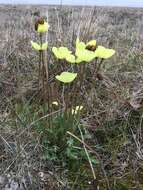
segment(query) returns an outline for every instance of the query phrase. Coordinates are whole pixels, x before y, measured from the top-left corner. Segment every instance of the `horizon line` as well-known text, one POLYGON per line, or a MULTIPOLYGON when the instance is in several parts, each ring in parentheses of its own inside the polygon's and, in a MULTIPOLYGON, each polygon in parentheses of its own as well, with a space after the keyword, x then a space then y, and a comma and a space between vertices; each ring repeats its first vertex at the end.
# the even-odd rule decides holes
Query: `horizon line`
POLYGON ((106 4, 108 5, 104 4, 100 4, 102 5, 96 4, 98 5, 94 4, 88 4, 90 5, 86 4, 69 4, 65 3, 61 4, 53 3, 46 3, 48 4, 44 3, 30 3, 22 2, 24 3, 20 2, 22 3, 15 2, 9 3, 10 2, 6 3, 0 3, 0 7, 2 5, 19 6, 20 4, 20 6, 24 5, 22 6, 29 6, 27 5, 35 6, 33 5, 38 6, 73 6, 73 7, 77 6, 94 7, 94 6, 97 7, 95 6, 100 7, 113 7, 117 8, 115 7, 120 8, 143 8, 143 6, 139 6, 127 5, 120 5, 110 4, 112 5, 106 4))

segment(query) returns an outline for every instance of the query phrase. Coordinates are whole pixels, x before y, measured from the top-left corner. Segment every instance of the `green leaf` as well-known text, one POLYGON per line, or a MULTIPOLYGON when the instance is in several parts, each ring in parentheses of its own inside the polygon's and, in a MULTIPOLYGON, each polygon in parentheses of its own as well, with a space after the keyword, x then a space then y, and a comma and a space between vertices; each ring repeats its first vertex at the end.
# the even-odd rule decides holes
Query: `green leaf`
POLYGON ((63 72, 61 74, 56 76, 56 79, 64 83, 70 83, 75 80, 76 76, 77 78, 77 73, 63 72))
POLYGON ((115 54, 115 50, 106 48, 102 46, 98 46, 98 47, 95 52, 95 57, 106 59, 110 58, 111 57, 115 54))
POLYGON ((47 50, 48 46, 48 42, 46 42, 42 44, 41 50, 47 50))
POLYGON ((41 51, 41 47, 38 43, 31 41, 31 44, 34 49, 39 51, 40 49, 41 51))
POLYGON ((90 158, 91 162, 95 165, 99 164, 99 161, 98 160, 94 158, 90 158))

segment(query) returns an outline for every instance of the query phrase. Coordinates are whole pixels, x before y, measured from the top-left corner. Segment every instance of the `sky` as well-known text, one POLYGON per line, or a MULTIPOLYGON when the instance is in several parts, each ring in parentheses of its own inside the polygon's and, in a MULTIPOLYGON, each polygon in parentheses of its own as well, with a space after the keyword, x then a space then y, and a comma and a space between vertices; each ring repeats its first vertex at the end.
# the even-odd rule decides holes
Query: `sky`
POLYGON ((62 1, 62 4, 71 5, 90 5, 113 6, 120 6, 137 7, 143 7, 143 0, 5 0, 0 0, 0 4, 30 4, 60 4, 61 1, 62 1))

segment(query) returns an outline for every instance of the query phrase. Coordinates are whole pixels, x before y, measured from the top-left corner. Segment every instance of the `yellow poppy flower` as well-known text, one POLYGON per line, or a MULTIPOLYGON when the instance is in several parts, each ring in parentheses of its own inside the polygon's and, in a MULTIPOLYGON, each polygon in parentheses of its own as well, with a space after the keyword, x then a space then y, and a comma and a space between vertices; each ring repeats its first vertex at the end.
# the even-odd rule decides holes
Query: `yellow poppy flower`
POLYGON ((88 46, 96 46, 96 40, 92 40, 90 41, 85 45, 88 46))
POLYGON ((60 104, 56 101, 54 101, 53 100, 52 105, 58 106, 60 104))
POLYGON ((95 57, 106 59, 110 58, 111 57, 115 54, 115 50, 113 49, 109 49, 102 46, 98 46, 95 52, 95 57))
POLYGON ((75 115, 84 108, 82 107, 84 106, 76 106, 75 109, 72 109, 72 115, 75 114, 75 115))
POLYGON ((63 72, 61 74, 56 76, 56 79, 60 81, 61 82, 66 83, 70 83, 75 80, 76 76, 77 78, 77 73, 63 72))
POLYGON ((33 48, 38 51, 43 50, 47 50, 48 46, 48 42, 46 42, 41 45, 38 44, 38 43, 31 41, 32 48, 33 48))
POLYGON ((76 51, 75 55, 77 56, 76 63, 85 62, 91 62, 95 57, 95 53, 92 51, 90 51, 90 48, 89 51, 87 47, 92 46, 96 46, 96 40, 92 40, 85 44, 85 43, 79 40, 79 38, 77 38, 76 41, 76 51))
POLYGON ((42 33, 44 33, 48 31, 49 27, 48 23, 44 21, 44 24, 38 24, 38 27, 37 32, 42 33))

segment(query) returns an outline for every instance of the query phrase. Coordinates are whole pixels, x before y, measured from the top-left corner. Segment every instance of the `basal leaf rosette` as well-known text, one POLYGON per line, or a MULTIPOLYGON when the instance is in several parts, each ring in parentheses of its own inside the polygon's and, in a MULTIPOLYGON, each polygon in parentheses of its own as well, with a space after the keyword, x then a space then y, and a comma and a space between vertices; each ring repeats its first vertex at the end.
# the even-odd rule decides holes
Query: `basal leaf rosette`
POLYGON ((56 76, 55 78, 61 82, 66 83, 70 83, 74 81, 77 76, 77 73, 66 72, 62 72, 61 74, 56 76))
POLYGON ((98 46, 95 52, 95 57, 105 59, 107 59, 111 57, 115 54, 115 50, 113 49, 109 49, 102 46, 98 46))

